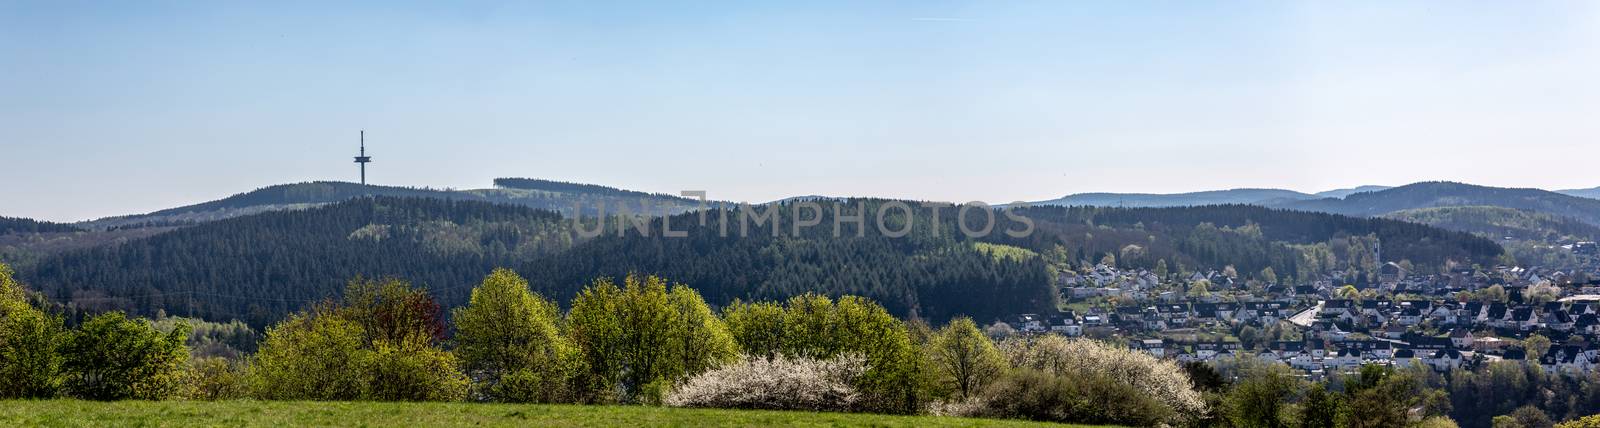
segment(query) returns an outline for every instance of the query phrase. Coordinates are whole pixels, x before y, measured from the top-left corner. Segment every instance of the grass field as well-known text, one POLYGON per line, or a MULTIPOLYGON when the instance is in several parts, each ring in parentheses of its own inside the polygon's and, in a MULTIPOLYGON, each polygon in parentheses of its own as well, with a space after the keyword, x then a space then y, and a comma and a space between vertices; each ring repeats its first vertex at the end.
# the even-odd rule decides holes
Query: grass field
POLYGON ((796 412, 687 409, 629 406, 517 405, 505 404, 239 401, 230 402, 148 401, 99 402, 67 400, 45 401, 0 401, 0 427, 52 426, 75 427, 196 427, 209 426, 278 428, 308 426, 402 426, 410 428, 449 426, 627 427, 634 428, 669 426, 693 427, 724 426, 844 427, 849 426, 899 427, 1059 427, 1068 426, 1016 421, 936 417, 796 412))

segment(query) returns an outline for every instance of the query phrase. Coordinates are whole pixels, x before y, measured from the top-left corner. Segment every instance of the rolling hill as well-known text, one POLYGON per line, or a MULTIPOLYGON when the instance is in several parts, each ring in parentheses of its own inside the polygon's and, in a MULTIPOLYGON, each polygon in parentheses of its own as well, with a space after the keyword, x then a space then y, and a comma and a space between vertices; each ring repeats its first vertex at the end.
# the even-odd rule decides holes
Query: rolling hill
POLYGON ((1332 190, 1315 193, 1314 196, 1322 198, 1343 198, 1355 193, 1382 191, 1392 188, 1391 186, 1371 185, 1357 186, 1359 187, 1332 190))
POLYGON ((1140 207, 1168 207, 1237 204, 1272 206, 1298 201, 1311 200, 1322 198, 1341 198, 1356 193, 1386 190, 1392 188, 1388 186, 1366 185, 1353 188, 1337 189, 1310 194, 1290 190, 1269 188, 1248 188, 1167 194, 1129 193, 1079 193, 1052 200, 1031 203, 1030 205, 1061 206, 1140 207))
POLYGON ((1556 192, 1571 196, 1595 199, 1600 199, 1600 187, 1594 187, 1596 188, 1582 189, 1576 189, 1560 190, 1556 192))
POLYGON ((1379 216, 1399 211, 1426 208, 1460 206, 1488 206, 1521 210, 1571 218, 1593 225, 1600 225, 1600 200, 1582 198, 1539 189, 1498 188, 1450 182, 1421 182, 1380 191, 1352 194, 1342 199, 1328 198, 1288 202, 1273 205, 1274 207, 1368 217, 1379 216))
POLYGON ((1414 222, 1454 230, 1464 231, 1497 240, 1517 240, 1547 243, 1569 243, 1575 241, 1592 241, 1600 237, 1600 227, 1565 217, 1508 208, 1481 206, 1439 207, 1404 210, 1385 214, 1385 218, 1414 222))
POLYGON ((497 188, 460 190, 365 185, 345 182, 314 182, 274 185, 212 201, 143 214, 108 218, 79 223, 81 227, 101 230, 122 227, 136 227, 148 225, 185 225, 273 211, 305 208, 362 197, 382 196, 391 197, 413 197, 503 203, 555 211, 570 215, 581 208, 584 215, 594 215, 602 204, 612 215, 623 206, 632 212, 659 215, 680 213, 698 207, 699 201, 675 196, 623 190, 604 186, 522 178, 501 178, 495 180, 497 188))
POLYGON ((1113 193, 1087 193, 1075 194, 1052 200, 1036 202, 1032 205, 1061 206, 1144 207, 1164 207, 1239 204, 1261 205, 1266 203, 1287 200, 1296 200, 1315 199, 1313 195, 1282 189, 1231 189, 1224 190, 1171 194, 1113 193))
MULTIPOLYGON (((1090 208, 1036 207, 1015 211, 1036 221, 1036 232, 1017 239, 997 232, 1022 229, 1019 222, 997 214, 994 234, 977 238, 964 236, 948 210, 936 224, 928 208, 913 209, 910 235, 900 238, 885 235, 870 219, 863 231, 847 221, 834 236, 833 209, 863 205, 873 212, 889 200, 820 201, 819 225, 793 234, 794 204, 768 205, 778 224, 756 224, 741 238, 742 221, 710 211, 702 223, 699 211, 647 220, 647 230, 659 232, 666 221, 684 238, 639 235, 630 221, 610 220, 600 236, 583 237, 572 222, 555 212, 479 201, 426 198, 365 197, 298 210, 273 211, 203 223, 115 245, 63 252, 18 270, 22 278, 54 299, 84 310, 122 309, 149 315, 161 309, 171 314, 212 319, 238 318, 260 327, 337 292, 353 276, 398 277, 429 287, 447 307, 464 302, 471 287, 495 267, 513 267, 545 295, 564 302, 595 277, 645 271, 695 286, 714 305, 738 299, 777 299, 808 292, 861 295, 879 301, 898 315, 918 315, 935 321, 962 314, 985 320, 1054 307, 1050 270, 1112 257, 1123 267, 1213 269, 1232 264, 1248 275, 1270 267, 1286 278, 1337 269, 1374 269, 1377 262, 1364 249, 1382 241, 1386 258, 1411 260, 1421 270, 1492 260, 1503 251, 1494 242, 1462 233, 1386 219, 1366 219, 1238 205, 1176 208, 1090 208), (1328 256, 1308 265, 1305 251, 1324 251, 1328 256)), ((905 221, 897 211, 885 219, 893 226, 905 221)))

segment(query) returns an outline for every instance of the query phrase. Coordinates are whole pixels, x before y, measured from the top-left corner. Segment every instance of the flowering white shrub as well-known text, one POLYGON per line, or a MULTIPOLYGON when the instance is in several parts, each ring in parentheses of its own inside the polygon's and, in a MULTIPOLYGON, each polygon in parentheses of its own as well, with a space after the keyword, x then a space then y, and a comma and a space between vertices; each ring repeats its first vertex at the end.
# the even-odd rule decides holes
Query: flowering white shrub
POLYGON ((864 357, 848 355, 825 360, 802 358, 743 358, 739 361, 692 377, 667 396, 665 403, 670 406, 685 407, 827 411, 843 412, 853 410, 862 398, 851 385, 853 380, 864 372, 866 365, 864 357))
POLYGON ((1014 367, 1035 369, 1061 376, 1070 376, 1075 373, 1091 373, 1102 374, 1115 381, 1128 385, 1167 406, 1180 415, 1197 415, 1206 412, 1206 405, 1200 393, 1196 391, 1188 377, 1175 363, 1164 361, 1144 353, 1090 339, 1069 339, 1056 336, 1013 338, 1002 343, 1001 348, 1014 367))

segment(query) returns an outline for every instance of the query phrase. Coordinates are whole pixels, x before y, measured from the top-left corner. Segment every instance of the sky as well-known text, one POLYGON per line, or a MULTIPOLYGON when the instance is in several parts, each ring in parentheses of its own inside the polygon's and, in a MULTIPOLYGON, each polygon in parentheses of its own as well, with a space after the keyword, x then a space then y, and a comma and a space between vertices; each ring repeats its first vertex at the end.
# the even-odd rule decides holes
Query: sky
POLYGON ((1496 186, 1556 189, 1600 187, 1600 2, 1346 2, 985 1, 829 2, 146 2, 0 1, 0 215, 67 221, 146 212, 210 200, 274 184, 320 180, 356 181, 357 132, 366 129, 372 184, 461 188, 489 188, 494 177, 534 177, 668 193, 704 189, 712 199, 759 202, 800 195, 873 196, 952 201, 1044 200, 1080 192, 1174 192, 1270 186, 1310 192, 1361 185, 1446 180, 1496 186))

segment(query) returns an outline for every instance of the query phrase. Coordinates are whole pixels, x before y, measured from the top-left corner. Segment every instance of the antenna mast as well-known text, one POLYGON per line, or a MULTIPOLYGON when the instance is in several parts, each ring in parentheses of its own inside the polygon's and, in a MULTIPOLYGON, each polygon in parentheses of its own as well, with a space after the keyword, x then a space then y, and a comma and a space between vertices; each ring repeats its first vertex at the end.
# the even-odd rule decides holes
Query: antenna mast
POLYGON ((356 157, 354 162, 359 164, 360 168, 360 177, 362 185, 366 185, 365 172, 365 168, 366 164, 372 162, 371 157, 365 155, 364 144, 364 130, 360 130, 360 149, 359 156, 356 157))

